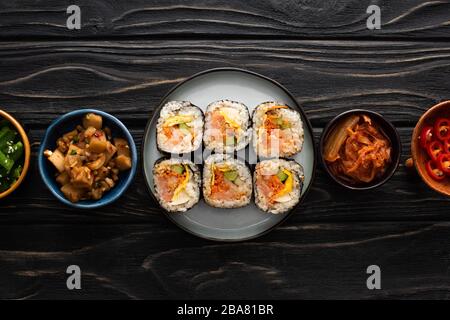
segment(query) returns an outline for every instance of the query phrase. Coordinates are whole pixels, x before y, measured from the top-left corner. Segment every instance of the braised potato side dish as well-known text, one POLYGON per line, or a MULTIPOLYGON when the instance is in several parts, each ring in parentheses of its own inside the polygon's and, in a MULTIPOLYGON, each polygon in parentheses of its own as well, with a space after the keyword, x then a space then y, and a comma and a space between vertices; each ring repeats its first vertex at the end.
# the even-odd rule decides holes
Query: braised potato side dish
POLYGON ((83 118, 82 125, 78 125, 74 130, 67 133, 58 139, 56 143, 57 147, 54 151, 46 150, 44 154, 57 170, 56 180, 61 186, 61 190, 67 199, 74 203, 83 200, 91 199, 96 200, 101 199, 104 193, 108 191, 114 187, 119 178, 119 172, 131 169, 131 158, 129 146, 126 140, 121 138, 112 138, 110 129, 106 127, 102 129, 102 117, 93 113, 89 113, 83 118))

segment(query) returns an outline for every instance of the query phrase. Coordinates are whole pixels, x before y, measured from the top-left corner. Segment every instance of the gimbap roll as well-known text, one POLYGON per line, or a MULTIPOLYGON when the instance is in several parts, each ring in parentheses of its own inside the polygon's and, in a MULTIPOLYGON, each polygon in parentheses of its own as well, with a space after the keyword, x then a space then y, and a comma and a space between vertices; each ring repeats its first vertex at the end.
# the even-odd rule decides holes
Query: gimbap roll
POLYGON ((293 160, 275 159, 271 160, 266 160, 259 162, 256 166, 254 174, 254 183, 255 203, 261 210, 275 214, 283 213, 289 211, 299 202, 304 179, 304 174, 302 166, 293 160))
POLYGON ((207 158, 204 164, 203 173, 203 193, 206 203, 213 207, 222 208, 236 208, 248 205, 251 199, 252 191, 252 182, 250 170, 242 161, 234 159, 231 155, 215 154, 207 158))
POLYGON ((267 157, 290 157, 301 151, 303 145, 304 135, 303 126, 299 112, 292 109, 287 105, 274 102, 266 102, 257 106, 253 114, 253 146, 255 151, 258 156, 267 157))
POLYGON ((201 178, 198 166, 188 160, 172 158, 173 159, 161 159, 156 162, 153 169, 154 187, 155 185, 156 196, 161 206, 166 210, 170 212, 185 212, 199 202, 200 192, 201 178))
POLYGON ((249 143, 251 136, 250 114, 247 107, 241 103, 228 100, 221 100, 212 103, 208 106, 205 115, 205 131, 203 136, 205 147, 216 152, 232 152, 245 148, 249 143))
POLYGON ((160 112, 160 115, 157 124, 157 145, 160 150, 166 152, 176 154, 190 153, 196 150, 201 146, 203 134, 203 126, 204 124, 202 111, 197 107, 186 101, 170 101, 164 105, 160 112))

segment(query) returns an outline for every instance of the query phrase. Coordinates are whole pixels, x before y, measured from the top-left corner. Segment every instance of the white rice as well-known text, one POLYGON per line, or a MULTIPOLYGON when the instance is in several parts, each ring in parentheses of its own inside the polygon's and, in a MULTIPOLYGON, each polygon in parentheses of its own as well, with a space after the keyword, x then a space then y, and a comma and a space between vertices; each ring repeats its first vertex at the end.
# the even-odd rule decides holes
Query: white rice
POLYGON ((206 203, 213 207, 224 208, 236 208, 245 206, 250 203, 252 192, 252 181, 251 172, 244 162, 235 159, 230 155, 215 154, 210 156, 205 160, 203 172, 203 195, 206 203), (211 198, 211 191, 212 169, 212 165, 223 164, 229 166, 232 170, 236 170, 242 183, 239 187, 243 193, 242 197, 236 200, 220 200, 211 198))
POLYGON ((300 164, 299 164, 293 160, 274 159, 272 160, 266 160, 259 162, 256 166, 253 178, 254 182, 255 203, 261 210, 275 214, 285 213, 297 205, 300 199, 304 178, 304 171, 300 164), (287 169, 293 173, 294 182, 292 191, 285 196, 283 202, 278 202, 270 203, 266 197, 260 192, 257 184, 258 178, 264 175, 276 175, 280 169, 287 169))
POLYGON ((228 100, 221 100, 209 104, 206 110, 205 117, 205 130, 203 139, 206 148, 218 152, 224 152, 228 153, 243 149, 249 144, 251 138, 250 115, 247 107, 241 103, 228 100), (232 145, 225 145, 222 139, 218 140, 214 139, 215 132, 211 124, 212 114, 216 109, 227 108, 236 110, 234 114, 227 113, 239 124, 240 128, 237 133, 239 138, 236 144, 232 145))
POLYGON ((196 204, 197 204, 200 198, 200 190, 201 178, 200 171, 197 165, 188 160, 182 159, 178 159, 174 158, 172 159, 168 159, 156 162, 154 166, 153 171, 156 195, 157 199, 160 204, 166 211, 171 212, 185 212, 196 204), (187 165, 190 171, 190 177, 186 187, 183 192, 185 192, 189 199, 188 201, 180 204, 175 204, 172 202, 168 202, 164 201, 160 195, 160 190, 155 178, 157 171, 162 168, 169 167, 176 164, 182 164, 187 165))
POLYGON ((304 132, 303 125, 300 114, 285 104, 276 102, 266 102, 257 106, 253 114, 253 148, 258 156, 269 158, 270 157, 291 157, 298 153, 302 150, 304 139, 304 132), (287 106, 287 109, 277 109, 277 110, 282 118, 287 120, 293 127, 282 130, 283 134, 289 138, 279 141, 273 138, 271 145, 268 149, 263 142, 262 136, 265 131, 264 126, 265 114, 271 107, 280 105, 287 106))
POLYGON ((157 143, 158 147, 161 151, 176 154, 189 153, 198 149, 201 145, 203 137, 203 126, 204 124, 202 111, 197 107, 186 101, 170 101, 164 105, 160 112, 160 115, 157 124, 157 143), (180 114, 185 115, 193 116, 195 119, 187 124, 192 127, 194 132, 194 137, 190 134, 185 135, 181 141, 172 141, 163 134, 163 125, 167 119, 180 114))

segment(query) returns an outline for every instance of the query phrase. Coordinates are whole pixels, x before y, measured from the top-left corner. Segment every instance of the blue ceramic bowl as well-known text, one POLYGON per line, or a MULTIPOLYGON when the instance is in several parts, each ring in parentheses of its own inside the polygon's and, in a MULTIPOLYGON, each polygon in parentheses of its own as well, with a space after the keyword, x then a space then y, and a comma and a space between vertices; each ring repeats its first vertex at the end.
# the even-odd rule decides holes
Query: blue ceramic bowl
POLYGON ((40 174, 44 182, 48 188, 58 200, 72 207, 83 209, 89 209, 101 207, 110 204, 119 198, 124 193, 131 183, 136 173, 137 163, 137 152, 135 143, 130 133, 123 123, 113 116, 105 112, 93 109, 83 109, 70 112, 58 118, 49 126, 41 143, 38 156, 38 162, 40 174), (86 200, 75 203, 70 202, 63 194, 60 190, 60 186, 57 183, 55 177, 56 170, 52 164, 48 161, 44 155, 44 151, 48 149, 53 151, 56 147, 56 142, 59 137, 68 132, 74 129, 77 125, 81 125, 83 116, 88 113, 94 113, 103 116, 103 125, 110 128, 113 137, 120 137, 127 140, 130 147, 132 162, 132 169, 120 173, 119 180, 114 188, 104 194, 100 200, 86 200))

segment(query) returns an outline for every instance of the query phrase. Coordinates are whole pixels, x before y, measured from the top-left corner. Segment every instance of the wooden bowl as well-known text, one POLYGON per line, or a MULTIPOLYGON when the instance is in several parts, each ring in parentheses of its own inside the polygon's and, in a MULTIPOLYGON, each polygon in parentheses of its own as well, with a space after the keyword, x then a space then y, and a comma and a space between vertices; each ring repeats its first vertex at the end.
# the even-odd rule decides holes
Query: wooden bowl
POLYGON ((438 192, 449 197, 450 197, 450 177, 442 181, 437 181, 431 178, 428 174, 425 165, 429 158, 425 150, 420 147, 419 137, 424 126, 430 125, 433 126, 435 120, 439 117, 450 117, 450 101, 444 101, 432 107, 425 113, 422 116, 419 120, 413 132, 411 144, 412 160, 413 158, 414 165, 418 173, 422 179, 429 187, 438 192))
POLYGON ((20 136, 24 147, 24 162, 22 172, 20 176, 16 182, 8 189, 0 194, 0 199, 5 198, 9 195, 20 186, 24 179, 28 171, 29 167, 31 151, 30 144, 28 137, 25 131, 21 125, 16 119, 6 112, 0 109, 0 119, 3 118, 10 122, 12 126, 16 129, 20 136))

